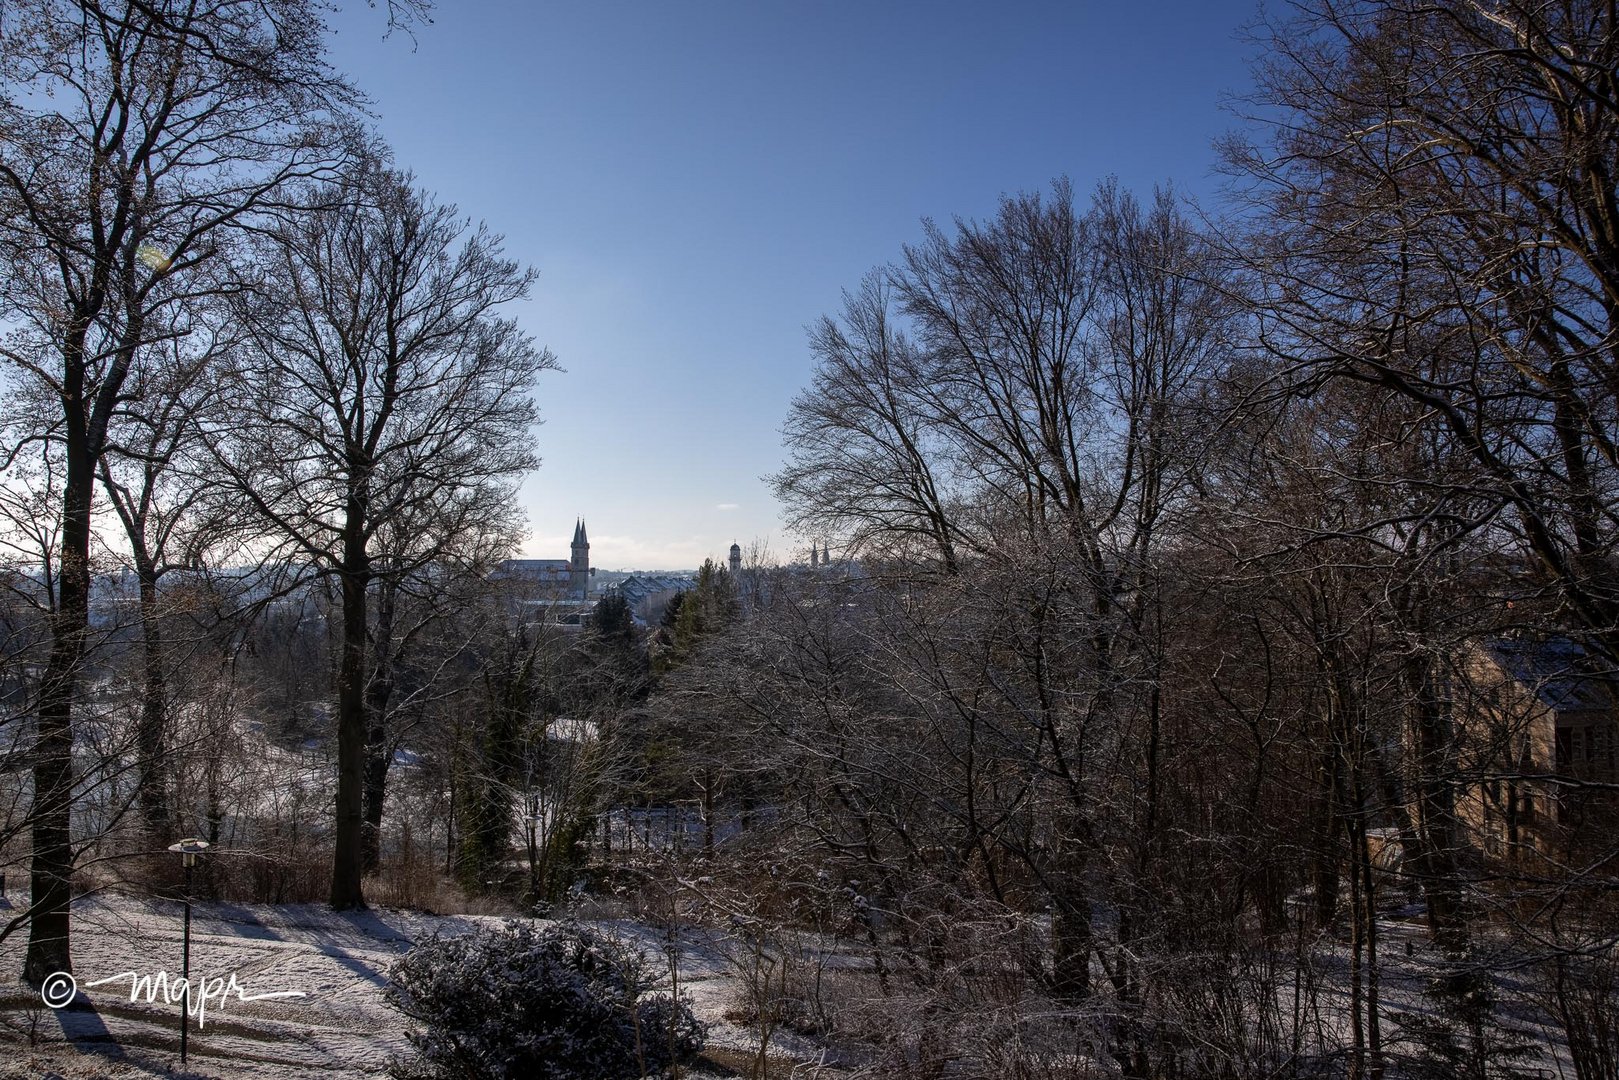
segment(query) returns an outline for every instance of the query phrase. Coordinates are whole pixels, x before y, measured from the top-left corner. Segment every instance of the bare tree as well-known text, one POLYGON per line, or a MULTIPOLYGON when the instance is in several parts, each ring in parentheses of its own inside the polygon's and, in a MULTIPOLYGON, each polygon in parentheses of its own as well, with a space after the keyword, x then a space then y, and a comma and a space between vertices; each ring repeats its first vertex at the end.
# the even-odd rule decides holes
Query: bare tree
POLYGON ((138 584, 142 647, 143 689, 137 733, 137 788, 142 818, 154 841, 170 836, 168 788, 169 668, 171 646, 184 644, 165 640, 166 613, 160 592, 163 580, 178 569, 203 574, 209 561, 228 556, 219 547, 232 533, 232 515, 200 462, 199 416, 217 401, 218 386, 212 372, 224 348, 217 322, 211 326, 194 318, 187 334, 148 346, 147 362, 131 374, 109 429, 108 444, 97 468, 101 485, 121 525, 138 584))
MULTIPOLYGON (((382 824, 390 769, 396 754, 440 704, 463 695, 466 689, 461 670, 483 656, 491 634, 505 631, 504 613, 493 598, 488 573, 510 550, 509 522, 501 515, 492 515, 483 531, 475 527, 444 550, 433 564, 408 573, 388 573, 386 557, 379 558, 367 646, 370 667, 366 687, 367 726, 362 859, 365 874, 377 870, 381 855, 382 824)), ((379 552, 411 551, 420 532, 434 528, 430 505, 392 521, 378 533, 379 552)))
POLYGON ((963 528, 939 431, 921 391, 926 379, 925 359, 895 324, 891 289, 874 273, 846 301, 841 321, 825 317, 811 330, 811 350, 817 361, 811 387, 794 400, 784 434, 791 461, 773 480, 778 496, 790 509, 790 524, 815 536, 833 532, 844 537, 851 550, 862 552, 909 551, 919 539, 949 574, 958 571, 963 528))
POLYGON ((70 811, 73 800, 72 711, 87 626, 92 495, 113 412, 145 346, 170 331, 164 307, 220 242, 220 233, 273 204, 291 178, 317 175, 334 160, 340 132, 329 120, 356 97, 324 64, 318 7, 304 0, 213 0, 207 3, 72 3, 62 0, 8 4, 0 47, 0 115, 0 241, 7 267, 0 302, 18 333, 7 341, 4 357, 17 375, 47 388, 60 410, 49 431, 63 446, 61 549, 52 650, 39 695, 33 824, 32 927, 25 974, 33 981, 70 967, 68 902, 72 864, 70 811))
POLYGON ((1091 953, 1088 885, 1101 852, 1090 763, 1107 759, 1095 745, 1139 746, 1147 776, 1144 815, 1150 830, 1161 791, 1157 753, 1161 700, 1142 691, 1163 659, 1158 645, 1156 564, 1164 532, 1186 499, 1213 422, 1203 398, 1230 355, 1236 307, 1217 254, 1164 192, 1146 210, 1111 184, 1099 188, 1088 213, 1079 212, 1065 180, 1049 194, 1008 197, 990 222, 959 221, 951 233, 929 223, 924 241, 850 302, 842 325, 824 321, 811 340, 821 367, 815 390, 796 401, 788 432, 795 463, 776 482, 802 519, 863 539, 907 531, 928 538, 930 552, 959 575, 970 554, 974 586, 1001 615, 982 613, 1003 651, 968 661, 976 694, 953 685, 959 671, 925 651, 911 659, 920 677, 976 723, 1028 727, 1028 736, 1001 747, 1032 747, 1024 774, 1049 815, 1041 839, 1019 850, 1052 898, 1058 983, 1076 997, 1088 994, 1091 953))
POLYGON ((337 692, 338 792, 331 904, 340 909, 363 906, 363 805, 367 735, 369 593, 375 583, 423 572, 474 547, 471 538, 515 534, 510 484, 535 462, 529 430, 536 418, 528 393, 537 374, 556 365, 502 310, 526 295, 534 275, 501 256, 500 239, 481 226, 475 229, 371 155, 358 163, 337 183, 315 190, 263 247, 260 277, 240 309, 252 341, 235 370, 234 421, 210 436, 217 461, 275 542, 340 587, 342 632, 337 692))
POLYGON ((1257 313, 1284 380, 1306 387, 1331 377, 1394 390, 1442 422, 1448 442, 1474 463, 1473 485, 1492 504, 1466 522, 1466 531, 1510 530, 1521 549, 1610 662, 1619 657, 1618 452, 1613 434, 1619 419, 1619 190, 1613 165, 1619 148, 1619 30, 1612 7, 1602 3, 1418 3, 1372 0, 1351 5, 1302 3, 1292 21, 1260 29, 1270 59, 1259 68, 1262 119, 1273 136, 1268 146, 1233 145, 1231 157, 1264 214, 1249 246, 1266 291, 1257 313))

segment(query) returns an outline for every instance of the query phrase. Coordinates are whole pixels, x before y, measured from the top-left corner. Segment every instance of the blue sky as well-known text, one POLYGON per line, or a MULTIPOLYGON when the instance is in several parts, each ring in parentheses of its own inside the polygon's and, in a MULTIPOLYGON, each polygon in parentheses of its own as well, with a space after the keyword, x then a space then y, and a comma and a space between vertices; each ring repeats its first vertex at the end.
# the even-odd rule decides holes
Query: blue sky
POLYGON ((1235 125, 1220 100, 1247 87, 1247 47, 1236 32, 1258 12, 1254 2, 1157 3, 599 2, 547 3, 440 0, 431 25, 384 39, 381 14, 355 4, 334 19, 333 60, 372 97, 380 131, 423 184, 506 236, 508 253, 541 271, 533 298, 516 314, 567 371, 545 375, 535 394, 546 422, 536 432, 543 465, 520 489, 531 527, 526 555, 563 558, 576 515, 587 519, 597 567, 682 568, 758 540, 786 559, 804 540, 785 534, 764 476, 780 466, 780 423, 810 370, 804 327, 840 306, 840 293, 920 236, 920 218, 984 217, 1002 194, 1039 188, 1066 174, 1083 193, 1110 174, 1141 194, 1164 181, 1207 202, 1218 188, 1212 140, 1235 125))

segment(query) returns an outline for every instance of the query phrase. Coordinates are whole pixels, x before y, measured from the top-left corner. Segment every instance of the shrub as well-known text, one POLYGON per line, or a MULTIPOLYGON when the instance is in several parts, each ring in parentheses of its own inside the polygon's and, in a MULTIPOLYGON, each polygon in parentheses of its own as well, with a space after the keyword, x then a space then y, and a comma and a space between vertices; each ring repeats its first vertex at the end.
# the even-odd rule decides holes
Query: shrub
POLYGON ((644 1058, 649 1072, 662 1072, 677 1062, 684 1063, 694 1060, 703 1050, 706 1034, 704 1028, 684 1002, 677 1002, 668 994, 656 994, 645 999, 636 1006, 644 1058))
POLYGON ((648 956, 635 947, 589 927, 566 924, 542 927, 516 921, 463 936, 431 939, 414 948, 391 969, 387 1002, 421 1026, 406 1033, 417 1052, 416 1060, 390 1062, 390 1073, 399 1078, 535 1078, 539 1080, 611 1080, 659 1074, 675 1061, 691 1060, 702 1050, 705 1033, 688 1006, 665 995, 645 995, 652 981, 648 956))

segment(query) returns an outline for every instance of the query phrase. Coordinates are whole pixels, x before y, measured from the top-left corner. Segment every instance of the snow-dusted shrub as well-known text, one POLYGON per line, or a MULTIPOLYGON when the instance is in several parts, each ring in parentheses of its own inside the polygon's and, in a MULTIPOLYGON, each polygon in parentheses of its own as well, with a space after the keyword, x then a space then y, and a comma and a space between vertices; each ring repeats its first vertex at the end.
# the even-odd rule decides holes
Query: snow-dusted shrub
POLYGON ((687 1005, 664 993, 643 998, 636 1007, 643 1046, 643 1052, 649 1073, 660 1072, 676 1062, 685 1063, 694 1059, 703 1051, 707 1032, 687 1005))
POLYGON ((416 1060, 391 1062, 392 1075, 403 1078, 535 1078, 539 1080, 610 1080, 659 1074, 675 1060, 690 1060, 701 1051, 705 1033, 687 1005, 663 995, 644 995, 653 981, 648 957, 635 947, 594 929, 575 925, 538 926, 514 921, 467 935, 424 941, 393 966, 387 1001, 417 1024, 407 1035, 417 1052, 416 1060))

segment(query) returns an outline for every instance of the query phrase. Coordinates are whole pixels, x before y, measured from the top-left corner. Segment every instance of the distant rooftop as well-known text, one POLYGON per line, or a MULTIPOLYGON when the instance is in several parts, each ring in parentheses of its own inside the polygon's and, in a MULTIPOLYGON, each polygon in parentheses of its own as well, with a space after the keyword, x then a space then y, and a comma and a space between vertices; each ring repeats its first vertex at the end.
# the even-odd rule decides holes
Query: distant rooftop
POLYGON ((554 579, 566 579, 570 573, 571 565, 568 559, 512 559, 501 562, 492 577, 521 576, 546 581, 554 579))
POLYGON ((1619 673, 1593 656, 1581 644, 1566 638, 1555 637, 1546 639, 1497 639, 1486 646, 1488 653, 1501 669, 1514 679, 1532 690, 1543 705, 1558 712, 1598 710, 1614 707, 1614 682, 1619 673))

